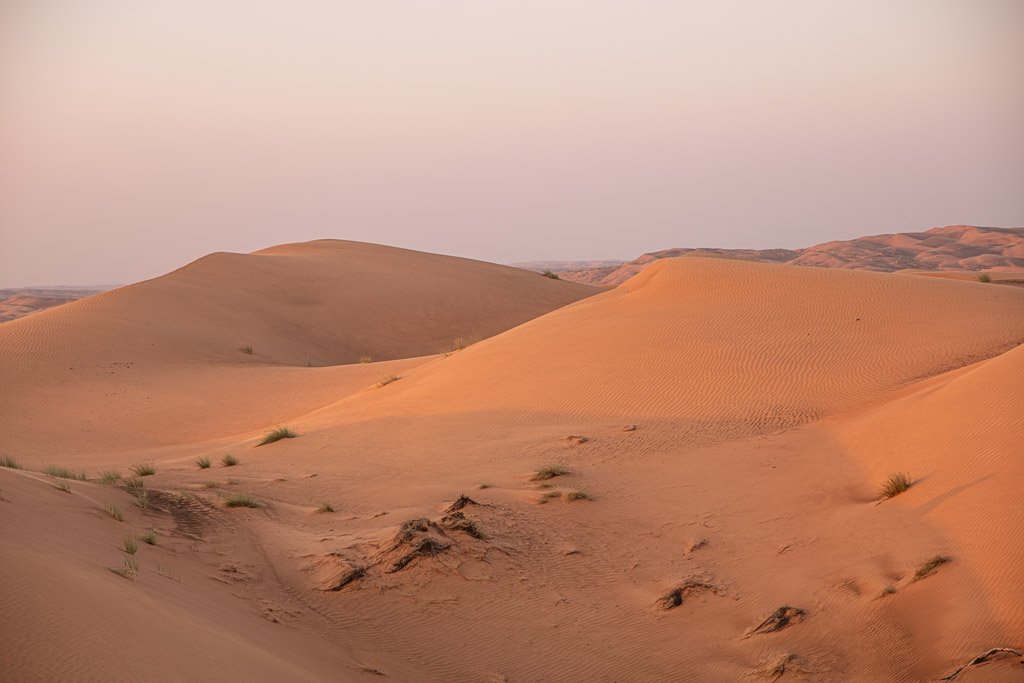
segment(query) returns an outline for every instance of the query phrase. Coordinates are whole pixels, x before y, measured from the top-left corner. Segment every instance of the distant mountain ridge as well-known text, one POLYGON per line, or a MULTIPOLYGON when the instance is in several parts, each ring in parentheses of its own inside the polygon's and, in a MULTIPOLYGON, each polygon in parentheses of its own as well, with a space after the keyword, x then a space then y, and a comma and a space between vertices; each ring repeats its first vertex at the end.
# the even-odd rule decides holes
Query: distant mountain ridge
POLYGON ((621 265, 556 271, 561 278, 589 284, 611 286, 622 283, 656 260, 684 256, 704 256, 808 266, 890 272, 901 270, 944 271, 978 271, 999 268, 1024 268, 1024 228, 998 228, 959 225, 933 228, 926 231, 875 235, 840 241, 832 241, 802 249, 764 249, 674 248, 648 253, 621 265))

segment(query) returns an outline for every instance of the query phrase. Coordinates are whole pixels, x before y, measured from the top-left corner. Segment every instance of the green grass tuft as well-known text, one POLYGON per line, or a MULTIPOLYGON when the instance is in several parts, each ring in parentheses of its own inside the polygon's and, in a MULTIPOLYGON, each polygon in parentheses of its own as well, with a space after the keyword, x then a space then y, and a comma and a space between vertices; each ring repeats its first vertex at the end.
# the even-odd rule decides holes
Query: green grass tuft
POLYGON ((83 481, 86 480, 86 476, 85 472, 76 473, 65 467, 60 467, 53 465, 48 465, 44 468, 43 473, 52 477, 64 479, 79 480, 83 481))
POLYGON ((297 434, 289 427, 279 427, 267 433, 258 444, 260 446, 269 444, 287 438, 296 438, 297 434))
POLYGON ((237 465, 239 462, 235 456, 230 454, 225 454, 222 459, 222 463, 224 467, 231 467, 237 465))
POLYGON ((541 274, 545 277, 552 279, 559 280, 560 278, 557 274, 549 270, 546 270, 541 274))
POLYGON ((22 469, 22 465, 12 456, 5 455, 0 457, 0 467, 4 467, 12 469, 22 469))
POLYGON ((138 477, 150 476, 156 474, 156 468, 153 462, 148 462, 146 463, 141 463, 134 465, 130 468, 138 477))
POLYGON ((891 498, 906 491, 912 486, 912 482, 907 474, 900 472, 891 475, 883 485, 878 494, 884 498, 891 498))
POLYGON ((552 479, 556 477, 568 474, 569 470, 560 465, 548 465, 538 470, 531 479, 533 481, 544 481, 552 479))
POLYGON ((225 506, 232 508, 238 507, 255 508, 261 508, 262 504, 253 496, 251 494, 239 493, 228 495, 225 501, 225 506))
POLYGON ((211 465, 211 460, 207 457, 204 456, 196 458, 195 462, 198 468, 203 469, 208 469, 211 465))

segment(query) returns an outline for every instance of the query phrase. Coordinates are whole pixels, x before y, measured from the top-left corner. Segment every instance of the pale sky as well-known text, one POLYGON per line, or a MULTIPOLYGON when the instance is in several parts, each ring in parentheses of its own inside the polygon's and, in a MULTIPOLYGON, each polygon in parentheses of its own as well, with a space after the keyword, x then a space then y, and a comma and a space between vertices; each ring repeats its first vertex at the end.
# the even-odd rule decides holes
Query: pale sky
POLYGON ((0 0, 0 286, 124 283, 158 275, 212 251, 249 251, 279 243, 321 238, 355 239, 501 262, 541 259, 626 258, 669 246, 793 247, 855 236, 961 223, 1001 226, 1024 226, 1024 2, 1017 0, 363 0, 0 0))

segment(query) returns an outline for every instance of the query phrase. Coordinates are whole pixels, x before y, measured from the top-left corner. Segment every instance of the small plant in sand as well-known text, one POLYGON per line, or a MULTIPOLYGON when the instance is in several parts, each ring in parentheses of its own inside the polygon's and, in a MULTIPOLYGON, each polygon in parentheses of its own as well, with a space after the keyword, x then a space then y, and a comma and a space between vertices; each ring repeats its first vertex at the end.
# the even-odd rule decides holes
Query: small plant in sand
POLYGON ((952 561, 952 558, 948 556, 936 555, 924 562, 916 571, 912 581, 918 581, 929 576, 935 572, 938 567, 952 561))
POLYGON ((55 488, 63 492, 67 493, 71 492, 70 486, 67 481, 62 481, 55 483, 55 488))
POLYGON ((106 470, 100 473, 99 483, 109 485, 114 484, 120 480, 122 475, 119 471, 106 470))
POLYGON ((156 545, 157 541, 157 536, 155 530, 151 529, 148 529, 140 535, 140 540, 149 545, 156 545))
POLYGON ((398 380, 402 378, 397 375, 388 375, 380 380, 376 385, 377 388, 381 388, 398 380))
POLYGON ((911 486, 912 482, 907 474, 899 472, 890 476, 883 485, 878 494, 884 498, 891 498, 908 490, 911 486))
POLYGON ((543 494, 542 495, 539 501, 542 504, 546 503, 550 500, 561 497, 562 494, 561 491, 555 490, 551 490, 553 491, 548 491, 543 494))
POLYGON ((992 281, 990 275, 987 273, 981 273, 978 277, 978 281, 982 283, 991 283, 992 281))
POLYGON ((549 270, 545 270, 542 274, 545 277, 551 279, 558 280, 560 279, 559 275, 549 270))
POLYGON ((239 461, 234 455, 229 454, 225 454, 222 459, 222 463, 224 467, 230 467, 238 465, 239 461))
POLYGON ((333 506, 325 502, 320 505, 320 506, 316 508, 315 513, 332 513, 336 511, 333 506))
POLYGON ((0 467, 3 467, 13 469, 22 469, 22 465, 13 457, 8 455, 0 456, 0 467))
POLYGON ((263 506, 255 497, 250 494, 242 493, 237 493, 229 495, 225 499, 225 503, 226 507, 234 508, 238 507, 255 508, 259 508, 263 506))
POLYGON ((142 509, 149 509, 150 504, 148 491, 141 487, 134 490, 135 504, 142 509))
POLYGON ((481 483, 479 484, 478 485, 478 489, 485 489, 492 488, 494 484, 486 483, 481 483))
POLYGON ((122 543, 122 550, 129 555, 134 555, 138 549, 138 542, 132 535, 124 535, 122 543))
POLYGON ((569 491, 565 495, 565 500, 570 502, 584 500, 592 500, 592 498, 585 490, 579 489, 574 489, 569 491))
POLYGON ((247 345, 239 347, 239 350, 248 355, 253 355, 254 351, 253 347, 250 345, 247 345))
POLYGON ((181 581, 174 572, 172 568, 163 566, 159 564, 156 566, 156 570, 159 575, 172 580, 180 583, 181 581))
POLYGON ((129 580, 135 580, 138 575, 138 562, 132 557, 126 557, 123 562, 123 567, 119 569, 110 568, 110 571, 129 580))
POLYGON ((196 458, 195 463, 199 469, 205 469, 210 468, 211 464, 210 458, 205 456, 200 457, 196 458))
POLYGON ((368 355, 364 355, 359 357, 358 362, 363 364, 367 364, 373 362, 373 358, 368 355))
POLYGON ((114 519, 120 522, 124 522, 124 517, 122 512, 117 506, 111 505, 106 508, 107 513, 114 519))
POLYGON ((568 474, 569 470, 560 465, 548 465, 536 471, 531 480, 534 481, 544 481, 568 474))
POLYGON ((887 584, 881 591, 879 595, 880 598, 884 598, 896 593, 897 591, 896 587, 891 584, 887 584))
POLYGON ((156 474, 156 469, 154 463, 150 462, 145 463, 141 463, 134 465, 130 468, 138 477, 150 476, 156 474))
POLYGON ((297 435, 293 430, 288 427, 279 427, 264 435, 262 439, 259 443, 260 446, 270 444, 285 439, 295 438, 297 435))
POLYGON ((206 481, 201 485, 206 489, 216 489, 222 486, 221 482, 213 481, 206 481))
POLYGON ((84 481, 87 478, 85 472, 76 473, 66 467, 61 467, 52 465, 48 465, 44 468, 43 473, 49 476, 56 478, 76 480, 84 481))

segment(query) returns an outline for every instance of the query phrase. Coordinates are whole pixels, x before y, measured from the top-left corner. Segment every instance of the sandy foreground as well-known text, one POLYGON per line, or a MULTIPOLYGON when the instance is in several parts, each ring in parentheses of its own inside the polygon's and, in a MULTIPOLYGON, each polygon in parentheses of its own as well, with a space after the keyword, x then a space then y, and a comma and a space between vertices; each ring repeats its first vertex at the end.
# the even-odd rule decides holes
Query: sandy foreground
MULTIPOLYGON (((993 648, 1024 649, 1024 289, 965 280, 700 258, 661 259, 614 289, 603 290, 491 264, 348 242, 321 241, 243 254, 215 254, 168 275, 0 324, 0 451, 23 468, 0 467, 1 680, 380 680, 573 681, 721 680, 914 681, 939 679, 993 648), (911 488, 888 500, 877 494, 887 477, 907 472, 911 488), (46 476, 47 464, 86 473, 87 481, 46 476), (259 446, 266 432, 286 425, 298 436, 259 446), (133 481, 132 466, 151 462, 156 472, 133 481), (249 497, 261 507, 228 507, 249 497), (101 484, 105 470, 121 478, 101 484)), ((958 673, 958 681, 1020 680, 1022 656, 999 653, 958 673)))

